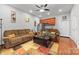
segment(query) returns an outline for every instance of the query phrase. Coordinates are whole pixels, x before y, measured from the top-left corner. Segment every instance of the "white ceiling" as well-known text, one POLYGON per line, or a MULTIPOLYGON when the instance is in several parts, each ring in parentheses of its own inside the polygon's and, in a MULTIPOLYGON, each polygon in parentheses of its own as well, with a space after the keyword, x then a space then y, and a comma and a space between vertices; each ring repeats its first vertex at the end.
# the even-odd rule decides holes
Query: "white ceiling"
POLYGON ((46 8, 50 9, 50 11, 48 12, 44 12, 42 13, 38 11, 34 11, 40 8, 38 8, 34 5, 36 4, 12 4, 9 6, 12 6, 19 9, 20 10, 24 12, 26 12, 38 17, 41 16, 41 18, 53 17, 57 15, 65 14, 66 13, 70 13, 71 10, 73 6, 73 4, 48 4, 46 8), (62 9, 62 12, 57 11, 60 9, 62 9), (33 12, 31 13, 28 11, 33 10, 33 12), (46 14, 49 13, 50 13, 50 15, 46 14))

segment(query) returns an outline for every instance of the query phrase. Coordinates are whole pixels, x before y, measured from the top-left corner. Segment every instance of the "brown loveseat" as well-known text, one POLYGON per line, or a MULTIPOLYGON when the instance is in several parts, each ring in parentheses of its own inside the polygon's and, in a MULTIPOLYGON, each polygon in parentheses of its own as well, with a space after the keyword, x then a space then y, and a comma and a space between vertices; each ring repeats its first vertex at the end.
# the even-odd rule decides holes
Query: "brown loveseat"
POLYGON ((16 30, 8 30, 4 31, 4 36, 3 38, 5 45, 4 44, 5 48, 8 48, 13 47, 22 43, 32 40, 33 36, 33 32, 28 29, 20 29, 16 30))

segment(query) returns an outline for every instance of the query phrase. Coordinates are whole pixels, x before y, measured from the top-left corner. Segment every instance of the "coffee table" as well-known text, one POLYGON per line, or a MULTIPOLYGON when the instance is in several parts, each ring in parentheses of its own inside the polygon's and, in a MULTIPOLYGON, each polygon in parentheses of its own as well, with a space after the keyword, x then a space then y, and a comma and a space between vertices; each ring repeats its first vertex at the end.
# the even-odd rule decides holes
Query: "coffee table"
POLYGON ((48 48, 51 43, 51 38, 50 37, 48 38, 41 37, 37 36, 39 37, 34 36, 33 41, 33 42, 43 46, 47 48, 48 48))

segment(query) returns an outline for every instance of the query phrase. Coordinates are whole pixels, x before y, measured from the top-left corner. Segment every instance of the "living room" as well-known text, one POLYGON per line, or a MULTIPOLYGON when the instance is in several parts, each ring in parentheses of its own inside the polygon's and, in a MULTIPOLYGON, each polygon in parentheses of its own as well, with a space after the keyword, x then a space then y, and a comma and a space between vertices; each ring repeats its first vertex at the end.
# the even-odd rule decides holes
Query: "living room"
MULTIPOLYGON (((0 31, 1 33, 0 45, 1 49, 0 48, 0 53, 4 55, 8 55, 13 54, 11 55, 21 54, 26 55, 30 54, 37 55, 41 54, 50 55, 48 54, 53 55, 60 55, 67 54, 65 55, 79 54, 79 42, 78 38, 79 39, 78 35, 79 30, 78 25, 79 19, 78 21, 79 17, 79 5, 77 4, 4 4, 0 5, 0 17, 2 22, 2 26, 1 30, 3 31, 0 31), (55 31, 57 34, 57 39, 59 42, 49 44, 52 45, 51 48, 42 47, 42 46, 36 43, 33 43, 33 36, 38 35, 41 33, 37 33, 41 30, 39 29, 44 29, 44 26, 43 28, 37 25, 41 23, 40 19, 41 20, 44 20, 44 23, 46 19, 50 19, 52 18, 53 22, 51 27, 51 25, 46 27, 47 28, 51 28, 52 26, 52 31, 55 31), (18 36, 16 41, 12 43, 13 45, 11 46, 10 42, 9 44, 6 40, 9 38, 4 36, 7 36, 11 34, 12 32, 13 39, 16 35, 13 34, 22 35, 23 35, 21 38, 19 37, 18 36), (41 47, 38 49, 42 51, 43 52, 39 52, 35 50, 36 48, 37 50, 37 46, 41 47), (61 44, 61 46, 65 45, 64 49, 63 47, 60 47, 60 51, 58 54, 59 48, 59 44, 61 44), (36 52, 32 52, 32 50, 34 51, 36 52), (63 50, 64 52, 61 51, 63 50), (25 33, 26 31, 27 33, 25 33), (25 35, 27 34, 27 36, 25 35), (60 41, 61 39, 61 43, 60 41), (34 49, 32 49, 33 47, 34 49), (17 41, 18 40, 20 41, 17 41), (21 43, 18 43, 19 42, 21 43), (47 51, 44 51, 45 50, 47 51), (52 51, 49 51, 50 50, 52 51)), ((48 34, 47 31, 46 34, 48 34)), ((43 32, 45 33, 44 30, 43 32)), ((52 22, 51 20, 50 22, 52 22)), ((11 39, 10 37, 9 39, 11 39)))

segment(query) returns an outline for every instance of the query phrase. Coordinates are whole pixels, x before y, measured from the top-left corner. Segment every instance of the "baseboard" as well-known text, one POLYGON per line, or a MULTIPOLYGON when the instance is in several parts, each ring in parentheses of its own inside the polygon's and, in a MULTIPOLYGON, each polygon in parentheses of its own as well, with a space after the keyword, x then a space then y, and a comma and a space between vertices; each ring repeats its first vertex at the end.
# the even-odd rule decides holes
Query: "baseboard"
POLYGON ((71 37, 65 36, 61 36, 59 37, 69 38, 71 37))

